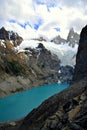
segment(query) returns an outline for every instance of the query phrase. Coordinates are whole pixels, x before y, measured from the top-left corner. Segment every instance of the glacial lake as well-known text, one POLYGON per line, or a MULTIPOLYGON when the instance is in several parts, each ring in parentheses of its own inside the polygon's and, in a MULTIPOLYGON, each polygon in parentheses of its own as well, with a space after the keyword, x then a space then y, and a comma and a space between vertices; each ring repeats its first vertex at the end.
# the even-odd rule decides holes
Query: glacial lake
POLYGON ((14 94, 10 96, 3 98, 0 99, 0 122, 6 122, 12 120, 16 120, 20 119, 24 117, 35 108, 39 106, 43 101, 55 94, 58 93, 63 90, 69 86, 68 84, 50 84, 52 85, 39 86, 41 87, 34 88, 27 91, 18 93, 19 94, 14 94))

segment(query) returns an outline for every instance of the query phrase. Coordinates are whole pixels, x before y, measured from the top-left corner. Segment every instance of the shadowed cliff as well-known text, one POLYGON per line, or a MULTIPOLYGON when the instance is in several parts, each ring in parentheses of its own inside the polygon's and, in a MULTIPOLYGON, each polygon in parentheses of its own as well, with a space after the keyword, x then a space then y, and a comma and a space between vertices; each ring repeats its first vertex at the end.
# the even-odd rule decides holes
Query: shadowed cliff
POLYGON ((78 50, 76 58, 76 64, 73 78, 73 81, 78 81, 84 78, 84 77, 87 78, 87 24, 82 30, 80 36, 80 38, 78 50))

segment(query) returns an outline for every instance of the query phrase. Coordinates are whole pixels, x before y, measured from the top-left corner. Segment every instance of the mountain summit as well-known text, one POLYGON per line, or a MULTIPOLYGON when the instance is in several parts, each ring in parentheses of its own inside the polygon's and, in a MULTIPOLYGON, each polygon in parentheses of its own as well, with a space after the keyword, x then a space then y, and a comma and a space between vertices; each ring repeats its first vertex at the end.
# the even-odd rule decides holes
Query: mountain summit
POLYGON ((23 38, 19 36, 16 32, 10 31, 6 31, 6 30, 3 26, 0 30, 0 39, 3 40, 12 40, 12 41, 14 45, 15 46, 20 45, 23 40, 23 38))
POLYGON ((76 46, 74 45, 79 43, 79 38, 80 38, 78 34, 76 32, 75 33, 73 28, 72 28, 71 28, 67 37, 67 42, 69 42, 69 45, 73 47, 76 46))
POLYGON ((61 36, 59 35, 52 39, 51 42, 55 42, 53 43, 59 44, 63 43, 64 44, 68 42, 70 44, 68 45, 74 47, 76 43, 77 45, 79 42, 80 37, 79 34, 76 33, 72 27, 69 31, 67 38, 68 39, 61 38, 61 36))

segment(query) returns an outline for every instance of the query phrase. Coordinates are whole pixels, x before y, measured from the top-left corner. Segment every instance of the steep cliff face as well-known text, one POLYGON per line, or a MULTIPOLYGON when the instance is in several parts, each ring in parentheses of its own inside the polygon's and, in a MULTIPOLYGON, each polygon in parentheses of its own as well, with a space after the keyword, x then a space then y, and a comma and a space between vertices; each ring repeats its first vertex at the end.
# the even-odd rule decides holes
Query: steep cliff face
POLYGON ((80 36, 80 38, 78 50, 76 57, 76 64, 74 74, 73 80, 75 81, 79 81, 80 80, 87 77, 87 24, 82 30, 80 36))

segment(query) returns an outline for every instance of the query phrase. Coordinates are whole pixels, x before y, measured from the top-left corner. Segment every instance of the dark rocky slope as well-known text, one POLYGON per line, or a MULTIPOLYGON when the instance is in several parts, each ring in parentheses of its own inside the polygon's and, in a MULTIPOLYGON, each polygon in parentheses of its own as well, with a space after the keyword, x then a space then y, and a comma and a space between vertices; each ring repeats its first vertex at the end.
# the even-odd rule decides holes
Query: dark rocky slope
POLYGON ((85 61, 82 62, 82 58, 84 59, 86 54, 85 54, 87 47, 86 49, 87 39, 87 25, 82 31, 80 37, 80 43, 77 55, 77 61, 76 65, 74 77, 74 83, 67 89, 60 93, 55 95, 44 102, 37 108, 32 111, 23 121, 21 126, 20 126, 19 130, 57 130, 87 130, 87 125, 86 127, 87 119, 87 79, 86 74, 87 76, 87 71, 81 71, 83 70, 81 69, 86 70, 87 68, 87 63, 84 63, 85 61), (79 69, 80 72, 77 71, 79 67, 80 71, 79 69), (76 82, 77 80, 78 78, 78 82, 76 82), (84 68, 85 66, 86 68, 84 68), (76 74, 76 78, 75 76, 76 74), (82 76, 83 74, 83 78, 82 76))

